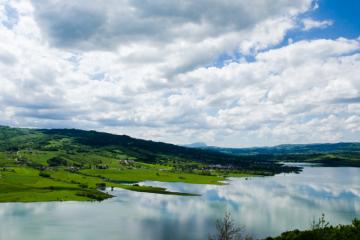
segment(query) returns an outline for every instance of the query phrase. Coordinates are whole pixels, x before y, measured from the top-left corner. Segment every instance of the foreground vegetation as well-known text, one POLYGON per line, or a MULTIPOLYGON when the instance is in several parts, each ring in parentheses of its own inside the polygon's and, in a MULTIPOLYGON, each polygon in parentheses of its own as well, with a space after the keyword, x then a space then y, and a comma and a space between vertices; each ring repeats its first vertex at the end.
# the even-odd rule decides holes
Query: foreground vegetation
POLYGON ((317 228, 309 230, 302 231, 296 230, 283 233, 279 236, 274 238, 268 238, 265 240, 360 240, 360 220, 354 219, 351 225, 347 225, 329 226, 322 228, 317 228))
MULTIPOLYGON (((360 220, 354 219, 350 225, 343 225, 331 226, 325 219, 324 213, 321 218, 316 222, 314 221, 311 226, 311 229, 302 231, 298 230, 295 230, 282 233, 280 236, 274 237, 269 237, 263 240, 360 240, 360 220)), ((252 240, 252 237, 244 233, 244 228, 238 226, 235 222, 231 217, 230 213, 225 213, 224 219, 218 219, 216 222, 216 234, 212 236, 209 236, 209 240, 252 240)))
POLYGON ((202 150, 191 149, 168 144, 134 139, 127 136, 119 136, 91 131, 71 130, 37 130, 0 127, 0 202, 66 201, 71 200, 81 201, 92 200, 103 200, 111 197, 111 190, 115 187, 135 191, 190 196, 196 195, 196 193, 188 193, 170 192, 163 188, 140 185, 139 182, 148 181, 181 182, 199 184, 220 184, 229 176, 243 177, 257 175, 271 175, 284 171, 298 171, 298 168, 282 166, 282 164, 264 163, 225 154, 202 150))
POLYGON ((331 226, 330 223, 325 220, 325 215, 323 214, 321 218, 319 218, 318 222, 313 221, 312 225, 310 230, 303 230, 305 231, 296 230, 285 232, 279 236, 274 238, 269 237, 265 240, 344 240, 360 240, 360 220, 354 219, 350 225, 343 225, 331 226))

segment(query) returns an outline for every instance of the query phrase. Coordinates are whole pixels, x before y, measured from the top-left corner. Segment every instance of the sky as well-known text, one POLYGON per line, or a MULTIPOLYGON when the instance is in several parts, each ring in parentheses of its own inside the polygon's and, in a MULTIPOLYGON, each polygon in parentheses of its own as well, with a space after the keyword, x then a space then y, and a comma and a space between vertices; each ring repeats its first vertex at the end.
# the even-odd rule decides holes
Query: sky
POLYGON ((318 0, 139 0, 75 0, 71 1, 49 0, 0 0, 0 125, 36 128, 72 128, 89 129, 178 144, 205 142, 209 145, 229 147, 270 146, 279 144, 360 141, 360 19, 360 0, 318 0))

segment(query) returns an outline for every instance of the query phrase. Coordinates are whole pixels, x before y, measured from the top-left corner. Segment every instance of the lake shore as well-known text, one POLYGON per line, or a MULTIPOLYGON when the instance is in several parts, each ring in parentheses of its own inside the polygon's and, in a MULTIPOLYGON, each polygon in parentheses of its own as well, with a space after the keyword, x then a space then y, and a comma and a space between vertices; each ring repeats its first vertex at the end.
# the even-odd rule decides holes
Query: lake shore
POLYGON ((171 195, 194 196, 199 196, 195 193, 169 191, 165 188, 138 185, 138 183, 144 181, 177 182, 181 182, 195 184, 210 184, 221 185, 226 179, 226 177, 244 177, 255 176, 254 174, 240 173, 230 173, 226 176, 204 175, 167 171, 156 169, 117 169, 95 170, 84 170, 77 172, 71 172, 60 168, 43 171, 27 167, 9 167, 0 169, 0 202, 35 202, 58 201, 101 201, 113 197, 110 192, 106 193, 100 190, 107 187, 114 188, 120 188, 132 191, 171 195))

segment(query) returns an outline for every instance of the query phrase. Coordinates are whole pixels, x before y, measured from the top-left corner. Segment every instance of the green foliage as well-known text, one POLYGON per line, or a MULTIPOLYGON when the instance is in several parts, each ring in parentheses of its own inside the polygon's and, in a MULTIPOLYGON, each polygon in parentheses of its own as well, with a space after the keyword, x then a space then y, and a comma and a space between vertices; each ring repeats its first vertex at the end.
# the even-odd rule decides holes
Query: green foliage
POLYGON ((48 165, 51 166, 66 166, 68 165, 68 161, 62 157, 57 156, 52 158, 51 158, 48 160, 47 161, 48 165))
POLYGON ((97 183, 96 186, 98 189, 105 190, 106 188, 106 183, 102 182, 101 183, 97 183))
POLYGON ((40 177, 50 178, 51 176, 51 175, 45 172, 41 171, 39 174, 40 177))
POLYGON ((95 200, 100 201, 104 200, 112 196, 109 194, 97 191, 81 191, 76 193, 77 196, 80 196, 88 198, 95 200))
POLYGON ((282 233, 280 236, 273 238, 270 237, 265 240, 344 240, 360 240, 360 220, 354 219, 351 225, 345 225, 331 226, 325 219, 323 214, 321 218, 317 222, 313 221, 311 228, 311 230, 307 230, 303 231, 295 230, 282 233))
POLYGON ((88 184, 86 183, 79 183, 79 187, 84 188, 89 188, 88 184))
MULTIPOLYGON (((288 231, 283 233, 277 237, 269 237, 264 240, 360 240, 360 220, 354 219, 350 225, 343 225, 331 226, 325 219, 325 215, 323 214, 317 221, 314 220, 311 225, 311 229, 303 231, 298 230, 288 231)), ((234 220, 231 217, 230 213, 225 213, 225 216, 221 219, 216 220, 216 234, 212 236, 209 236, 209 240, 231 240, 252 239, 252 238, 244 234, 244 229, 235 224, 234 220)))
POLYGON ((314 219, 311 225, 311 229, 314 230, 324 229, 328 227, 331 224, 325 220, 325 216, 326 215, 322 214, 321 218, 319 218, 317 222, 314 219))

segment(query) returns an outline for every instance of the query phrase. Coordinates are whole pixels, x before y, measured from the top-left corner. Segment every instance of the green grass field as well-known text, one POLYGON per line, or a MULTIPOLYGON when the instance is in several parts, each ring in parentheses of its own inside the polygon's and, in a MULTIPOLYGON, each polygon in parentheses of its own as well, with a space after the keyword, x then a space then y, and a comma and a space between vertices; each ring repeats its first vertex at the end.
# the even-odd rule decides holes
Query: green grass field
POLYGON ((278 169, 276 164, 271 164, 263 168, 255 162, 245 159, 213 152, 186 148, 174 145, 141 140, 119 135, 70 129, 56 130, 39 130, 4 127, 0 127, 0 202, 64 201, 73 200, 79 201, 102 200, 112 196, 99 190, 108 187, 115 187, 135 191, 162 194, 193 196, 194 194, 170 192, 163 188, 147 186, 140 186, 139 182, 145 181, 180 182, 198 184, 219 184, 229 176, 238 176, 242 177, 263 172, 275 173, 278 169), (213 167, 216 165, 224 165, 224 169, 213 167))
MULTIPOLYGON (((53 201, 80 201, 103 200, 112 196, 96 189, 99 184, 104 184, 108 187, 117 187, 133 191, 166 194, 190 196, 194 196, 197 194, 192 194, 176 192, 170 192, 163 188, 148 186, 140 186, 137 184, 125 184, 120 182, 137 182, 145 180, 168 181, 181 181, 177 174, 166 174, 166 176, 157 176, 155 170, 97 170, 87 172, 85 176, 83 173, 73 173, 60 169, 49 170, 43 171, 47 177, 38 176, 41 171, 26 167, 7 167, 0 170, 0 202, 30 202, 53 201)), ((205 178, 193 176, 187 173, 188 181, 192 180, 197 183, 216 183, 217 178, 205 178)))
POLYGON ((85 189, 90 193, 94 193, 94 198, 81 196, 80 197, 79 192, 83 192, 85 190, 75 184, 59 181, 49 178, 39 176, 39 171, 31 168, 17 167, 15 168, 2 168, 0 172, 0 202, 27 202, 50 201, 86 200, 101 200, 110 197, 110 195, 100 192, 94 189, 85 189))
POLYGON ((207 184, 221 184, 218 182, 224 180, 224 177, 214 176, 209 176, 201 175, 186 173, 181 173, 173 172, 166 170, 161 171, 158 169, 115 169, 97 170, 87 169, 80 172, 90 176, 97 176, 109 179, 127 182, 137 182, 149 180, 155 181, 170 182, 182 182, 186 183, 207 184))

